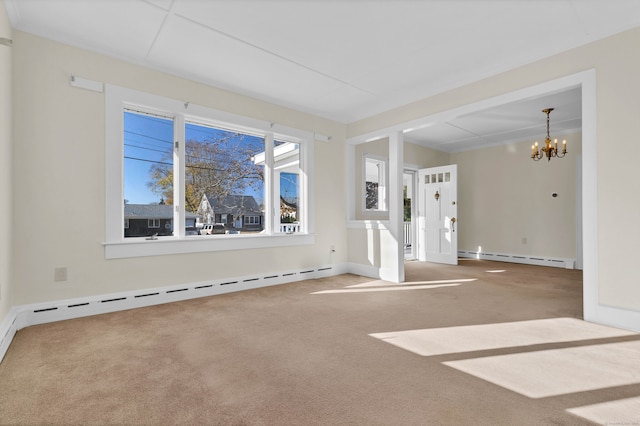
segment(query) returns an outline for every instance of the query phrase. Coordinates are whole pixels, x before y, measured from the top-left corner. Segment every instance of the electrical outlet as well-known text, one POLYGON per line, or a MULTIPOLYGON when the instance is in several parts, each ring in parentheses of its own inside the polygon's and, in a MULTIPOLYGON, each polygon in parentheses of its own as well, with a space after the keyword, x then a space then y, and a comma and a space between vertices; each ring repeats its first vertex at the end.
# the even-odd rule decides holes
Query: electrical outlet
POLYGON ((67 268, 65 267, 56 267, 54 270, 54 281, 58 282, 67 281, 67 268))

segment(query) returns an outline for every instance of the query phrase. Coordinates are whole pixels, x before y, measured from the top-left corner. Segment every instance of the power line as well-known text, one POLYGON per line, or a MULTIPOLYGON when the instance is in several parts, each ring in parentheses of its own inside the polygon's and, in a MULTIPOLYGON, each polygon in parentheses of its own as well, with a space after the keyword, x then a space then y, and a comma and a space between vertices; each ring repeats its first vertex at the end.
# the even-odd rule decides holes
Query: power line
POLYGON ((172 153, 170 152, 172 151, 154 149, 152 148, 130 144, 125 143, 124 146, 127 146, 133 148, 139 149, 156 152, 166 154, 172 153))
POLYGON ((125 159, 135 160, 136 161, 147 162, 152 163, 165 165, 169 166, 173 166, 173 164, 171 163, 159 161, 151 160, 140 158, 132 157, 128 156, 124 156, 125 159))
POLYGON ((160 142, 170 144, 168 145, 173 145, 173 141, 159 138, 151 136, 146 134, 134 132, 129 130, 124 130, 124 133, 126 133, 150 139, 156 140, 160 142))

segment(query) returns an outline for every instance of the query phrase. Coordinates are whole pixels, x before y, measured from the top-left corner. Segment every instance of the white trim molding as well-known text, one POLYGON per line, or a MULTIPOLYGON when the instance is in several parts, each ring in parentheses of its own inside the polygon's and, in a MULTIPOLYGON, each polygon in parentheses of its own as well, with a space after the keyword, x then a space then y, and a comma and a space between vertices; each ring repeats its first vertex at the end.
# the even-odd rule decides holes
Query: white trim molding
MULTIPOLYGON (((314 136, 312 132, 235 114, 183 101, 113 85, 107 84, 105 88, 105 193, 105 259, 217 251, 279 247, 314 244, 314 189, 313 180, 314 136), (184 205, 176 204, 173 219, 177 230, 176 235, 148 239, 144 238, 125 238, 123 234, 124 212, 123 206, 124 194, 123 160, 124 156, 124 125, 123 112, 126 108, 170 118, 177 123, 174 127, 174 138, 178 152, 174 152, 174 165, 179 165, 184 155, 184 122, 189 118, 213 125, 229 126, 238 131, 259 134, 265 138, 265 156, 268 151, 273 162, 273 140, 286 141, 300 145, 299 202, 301 229, 294 235, 282 235, 272 226, 276 208, 274 201, 273 183, 270 178, 265 189, 267 227, 261 233, 229 236, 197 237, 190 238, 184 235, 184 223, 186 212, 184 205)), ((183 200, 184 167, 176 167, 174 200, 183 200)), ((265 176, 273 176, 270 170, 274 164, 266 164, 265 176)), ((72 83, 82 81, 75 78, 72 83)))
POLYGON ((0 326, 0 362, 1 362, 9 347, 15 335, 18 330, 17 323, 17 319, 19 311, 19 308, 13 307, 5 317, 0 326))
POLYGON ((457 255, 461 258, 467 258, 494 261, 544 266, 557 267, 559 268, 574 269, 575 265, 575 259, 543 256, 497 253, 459 250, 457 255))
POLYGON ((347 263, 347 269, 348 273, 371 278, 376 279, 381 279, 381 268, 379 267, 369 265, 354 263, 347 263))
POLYGON ((148 240, 144 238, 133 238, 122 241, 107 243, 103 243, 105 250, 105 258, 110 259, 191 253, 247 249, 249 243, 251 248, 265 248, 284 247, 300 245, 310 245, 315 243, 315 235, 309 234, 283 234, 255 236, 251 234, 246 235, 220 236, 202 236, 186 237, 182 239, 160 238, 153 240, 148 240))

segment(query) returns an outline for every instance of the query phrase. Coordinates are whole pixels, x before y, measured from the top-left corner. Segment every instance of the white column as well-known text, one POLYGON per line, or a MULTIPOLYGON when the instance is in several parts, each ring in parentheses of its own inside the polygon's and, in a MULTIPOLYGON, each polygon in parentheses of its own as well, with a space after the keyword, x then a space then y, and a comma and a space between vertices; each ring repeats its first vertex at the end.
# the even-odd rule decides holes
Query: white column
POLYGON ((404 154, 404 145, 403 132, 399 131, 389 135, 389 176, 388 187, 389 233, 390 239, 385 242, 381 241, 384 265, 381 269, 381 274, 383 279, 394 282, 399 283, 404 281, 404 260, 403 237, 403 190, 404 154))
POLYGON ((355 155, 356 148, 354 144, 347 143, 345 149, 346 154, 345 159, 345 175, 347 184, 346 193, 346 203, 347 221, 352 221, 356 219, 356 185, 359 185, 360 183, 355 171, 356 170, 355 155))

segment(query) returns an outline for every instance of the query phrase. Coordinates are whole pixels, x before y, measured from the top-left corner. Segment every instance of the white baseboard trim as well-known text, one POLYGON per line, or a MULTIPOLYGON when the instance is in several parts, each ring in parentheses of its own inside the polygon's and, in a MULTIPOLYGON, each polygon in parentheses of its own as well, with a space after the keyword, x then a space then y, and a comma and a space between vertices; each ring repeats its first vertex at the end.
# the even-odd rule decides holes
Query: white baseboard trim
POLYGON ((17 331, 16 321, 17 319, 18 309, 12 307, 9 312, 5 317, 0 325, 0 362, 1 362, 13 339, 17 331))
POLYGON ((353 274, 367 277, 377 279, 381 278, 380 268, 373 266, 354 263, 348 263, 346 268, 348 273, 352 273, 353 274))
POLYGON ((343 274, 351 271, 346 264, 335 264, 288 271, 252 275, 177 285, 101 295, 18 306, 12 308, 0 325, 0 363, 4 357, 17 331, 28 326, 119 311, 185 300, 211 296, 264 287, 343 274))
POLYGON ((598 304, 593 311, 590 313, 585 312, 584 319, 590 322, 596 323, 637 332, 640 332, 640 311, 637 311, 599 304, 598 304))
POLYGON ((462 258, 469 258, 505 262, 527 264, 532 265, 556 267, 570 269, 574 269, 575 259, 549 257, 528 255, 496 253, 458 250, 458 256, 462 258))

